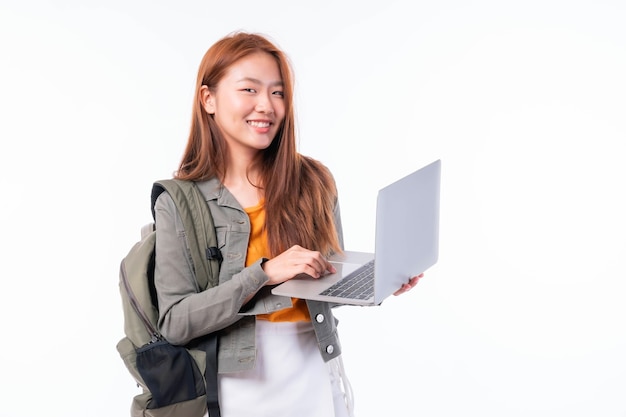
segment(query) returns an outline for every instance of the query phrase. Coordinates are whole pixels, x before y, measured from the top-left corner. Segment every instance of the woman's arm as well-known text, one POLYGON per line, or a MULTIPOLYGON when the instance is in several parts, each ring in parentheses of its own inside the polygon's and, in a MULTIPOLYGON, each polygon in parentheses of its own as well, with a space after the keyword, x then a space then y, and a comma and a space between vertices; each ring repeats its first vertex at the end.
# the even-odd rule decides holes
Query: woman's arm
POLYGON ((242 317, 238 314, 244 302, 257 292, 267 282, 268 278, 261 268, 261 260, 243 270, 218 286, 200 292, 193 273, 192 266, 182 222, 172 199, 167 193, 162 193, 155 205, 156 239, 155 284, 159 306, 159 328, 164 337, 173 344, 185 344, 193 339, 228 326, 242 317))

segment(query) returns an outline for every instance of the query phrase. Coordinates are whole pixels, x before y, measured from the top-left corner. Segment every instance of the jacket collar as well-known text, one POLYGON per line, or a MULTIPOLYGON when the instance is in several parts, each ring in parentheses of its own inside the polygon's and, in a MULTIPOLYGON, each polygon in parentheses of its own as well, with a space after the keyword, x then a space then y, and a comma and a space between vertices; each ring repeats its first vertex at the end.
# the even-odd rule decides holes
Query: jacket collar
POLYGON ((208 180, 197 182, 197 185, 203 195, 207 201, 215 201, 220 206, 224 206, 231 207, 236 209, 243 210, 240 204, 216 177, 214 177, 208 180))

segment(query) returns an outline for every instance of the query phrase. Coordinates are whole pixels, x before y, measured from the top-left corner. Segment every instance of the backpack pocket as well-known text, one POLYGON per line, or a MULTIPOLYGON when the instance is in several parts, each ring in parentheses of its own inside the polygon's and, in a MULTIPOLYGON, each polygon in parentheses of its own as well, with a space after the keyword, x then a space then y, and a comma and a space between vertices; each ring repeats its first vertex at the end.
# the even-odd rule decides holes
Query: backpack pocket
POLYGON ((206 393, 203 376, 188 350, 182 346, 176 346, 162 340, 137 349, 136 365, 138 371, 151 394, 152 398, 146 408, 155 409, 177 403, 188 401, 202 396, 206 393))

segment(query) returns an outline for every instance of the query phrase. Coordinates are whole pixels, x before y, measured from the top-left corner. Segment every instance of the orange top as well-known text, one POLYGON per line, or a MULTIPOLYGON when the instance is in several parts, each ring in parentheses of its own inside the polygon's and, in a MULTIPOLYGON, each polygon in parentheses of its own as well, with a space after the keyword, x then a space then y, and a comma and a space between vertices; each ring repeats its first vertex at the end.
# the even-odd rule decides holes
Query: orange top
MULTIPOLYGON (((269 251, 266 231, 264 230, 265 218, 265 212, 263 200, 258 205, 244 209, 249 217, 251 225, 251 230, 245 265, 249 266, 261 257, 269 258, 269 251)), ((293 307, 284 309, 271 313, 257 315, 257 319, 280 322, 310 321, 310 315, 305 301, 297 298, 292 298, 293 307)))

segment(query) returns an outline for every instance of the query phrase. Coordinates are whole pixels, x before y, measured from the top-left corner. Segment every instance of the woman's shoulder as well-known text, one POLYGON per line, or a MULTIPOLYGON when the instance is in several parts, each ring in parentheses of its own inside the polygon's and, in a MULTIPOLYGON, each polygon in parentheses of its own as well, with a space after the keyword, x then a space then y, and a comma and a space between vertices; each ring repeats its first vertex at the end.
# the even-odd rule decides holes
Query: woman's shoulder
POLYGON ((207 201, 217 199, 221 194, 223 189, 223 185, 217 177, 210 177, 212 178, 195 181, 198 188, 201 192, 207 201))

